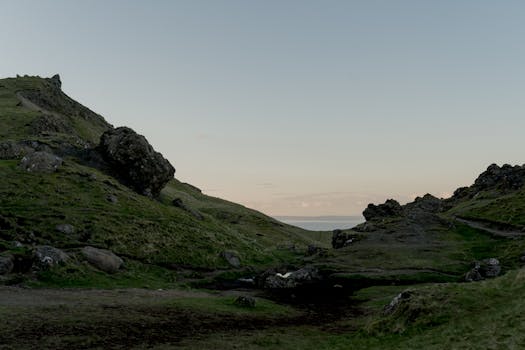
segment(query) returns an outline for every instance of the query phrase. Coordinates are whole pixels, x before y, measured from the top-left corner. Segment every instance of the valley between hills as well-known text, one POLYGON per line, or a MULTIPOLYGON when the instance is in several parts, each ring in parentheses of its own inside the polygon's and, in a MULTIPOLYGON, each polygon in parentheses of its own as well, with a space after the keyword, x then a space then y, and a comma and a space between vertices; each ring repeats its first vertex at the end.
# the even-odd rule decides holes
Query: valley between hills
POLYGON ((149 144, 148 140, 128 127, 114 127, 103 117, 64 94, 59 75, 49 78, 19 76, 0 80, 0 321, 0 349, 200 349, 210 347, 221 349, 514 349, 525 347, 525 237, 525 166, 491 165, 467 187, 458 188, 450 198, 442 199, 425 193, 403 206, 392 198, 381 204, 369 204, 364 210, 365 223, 328 232, 309 231, 286 224, 244 206, 204 194, 198 187, 177 180, 175 167, 149 144))

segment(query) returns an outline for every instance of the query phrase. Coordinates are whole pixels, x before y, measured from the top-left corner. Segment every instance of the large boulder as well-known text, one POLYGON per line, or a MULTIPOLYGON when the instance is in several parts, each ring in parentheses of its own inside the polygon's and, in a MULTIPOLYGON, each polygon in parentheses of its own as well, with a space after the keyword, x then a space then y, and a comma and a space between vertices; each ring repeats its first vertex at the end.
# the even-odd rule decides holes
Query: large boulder
POLYGON ((157 196, 165 185, 169 181, 173 178, 175 171, 174 167, 159 153, 154 150, 145 137, 136 133, 132 129, 125 127, 120 127, 105 132, 101 137, 98 149, 106 161, 111 165, 113 170, 120 178, 123 182, 133 188, 138 192, 145 195, 157 196))
POLYGON ((384 204, 375 205, 370 203, 364 211, 363 210, 363 215, 367 221, 389 217, 397 217, 403 215, 403 209, 401 205, 397 201, 393 199, 387 199, 384 204))
POLYGON ((85 246, 87 247, 82 248, 81 252, 89 263, 101 270, 108 273, 114 273, 118 271, 123 265, 123 260, 112 252, 108 250, 95 248, 90 246, 85 246))
POLYGON ((38 152, 31 153, 22 158, 19 165, 22 169, 28 172, 39 173, 53 173, 61 166, 63 162, 62 158, 50 153, 43 151, 36 151, 38 152))

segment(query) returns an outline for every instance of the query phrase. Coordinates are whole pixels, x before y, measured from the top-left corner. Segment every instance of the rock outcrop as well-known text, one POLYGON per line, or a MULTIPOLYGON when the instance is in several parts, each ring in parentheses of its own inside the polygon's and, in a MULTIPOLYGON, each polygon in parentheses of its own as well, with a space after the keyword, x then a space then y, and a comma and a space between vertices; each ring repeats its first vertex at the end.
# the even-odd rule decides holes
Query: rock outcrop
POLYGON ((105 132, 102 136, 98 148, 99 151, 107 162, 111 165, 113 170, 123 183, 135 189, 138 193, 151 196, 157 196, 165 185, 169 181, 173 178, 175 171, 174 167, 159 153, 154 150, 145 137, 136 133, 132 129, 125 127, 120 127, 105 132))
POLYGON ((37 152, 31 153, 22 158, 19 165, 22 169, 28 172, 37 173, 53 173, 61 166, 63 162, 62 158, 50 153, 43 151, 39 151, 37 152))
POLYGON ((248 308, 255 308, 256 304, 256 299, 250 296, 239 296, 234 300, 234 304, 241 307, 248 308))
POLYGON ((384 204, 375 205, 370 203, 364 211, 363 210, 363 215, 367 221, 375 219, 379 219, 384 218, 401 216, 403 213, 403 209, 399 203, 393 199, 387 199, 384 204))

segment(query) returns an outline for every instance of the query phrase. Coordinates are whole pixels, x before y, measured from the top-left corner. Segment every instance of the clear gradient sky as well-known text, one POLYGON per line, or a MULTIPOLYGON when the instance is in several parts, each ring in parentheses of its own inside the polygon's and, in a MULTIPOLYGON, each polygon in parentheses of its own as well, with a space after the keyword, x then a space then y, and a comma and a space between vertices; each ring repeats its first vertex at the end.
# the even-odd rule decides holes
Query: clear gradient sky
POLYGON ((235 201, 272 215, 359 215, 367 203, 395 198, 402 202, 427 192, 444 197, 458 187, 469 184, 492 162, 520 164, 525 163, 525 1, 454 0, 270 1, 233 0, 141 1, 1 0, 0 5, 0 77, 22 74, 49 76, 60 72, 65 92, 102 115, 115 126, 128 125, 144 136, 177 167, 176 177, 202 188, 205 193, 235 201))

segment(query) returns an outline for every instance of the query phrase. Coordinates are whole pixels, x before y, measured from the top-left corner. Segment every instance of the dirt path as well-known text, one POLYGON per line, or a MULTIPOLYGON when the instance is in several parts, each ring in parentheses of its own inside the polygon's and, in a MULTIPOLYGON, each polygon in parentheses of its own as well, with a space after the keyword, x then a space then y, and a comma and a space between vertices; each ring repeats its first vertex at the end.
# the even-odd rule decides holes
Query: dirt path
POLYGON ((508 238, 514 238, 521 237, 525 236, 525 232, 516 230, 508 229, 504 229, 493 227, 497 224, 478 220, 466 219, 456 217, 456 221, 463 223, 469 226, 469 227, 485 231, 496 236, 508 238))

